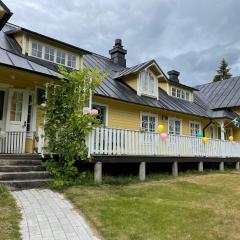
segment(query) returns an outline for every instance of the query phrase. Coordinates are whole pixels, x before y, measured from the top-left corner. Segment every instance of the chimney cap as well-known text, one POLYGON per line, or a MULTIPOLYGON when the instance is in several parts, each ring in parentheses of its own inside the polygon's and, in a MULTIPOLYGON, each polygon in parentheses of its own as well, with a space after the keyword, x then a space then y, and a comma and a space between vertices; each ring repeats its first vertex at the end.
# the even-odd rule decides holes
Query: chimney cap
POLYGON ((175 70, 171 70, 167 72, 169 76, 169 80, 172 81, 179 83, 179 79, 178 78, 180 74, 181 73, 175 70))

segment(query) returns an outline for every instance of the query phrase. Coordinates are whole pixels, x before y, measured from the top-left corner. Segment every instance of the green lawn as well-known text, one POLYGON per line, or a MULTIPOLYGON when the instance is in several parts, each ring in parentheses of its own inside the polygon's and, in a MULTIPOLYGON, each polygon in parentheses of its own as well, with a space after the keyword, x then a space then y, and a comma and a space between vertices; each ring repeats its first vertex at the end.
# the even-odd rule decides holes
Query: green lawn
POLYGON ((231 240, 240 239, 240 172, 231 171, 224 173, 211 173, 204 175, 181 176, 177 178, 168 178, 157 181, 148 181, 144 183, 135 183, 124 186, 104 186, 89 187, 85 186, 68 188, 64 192, 65 196, 72 201, 77 208, 81 211, 105 239, 114 240, 125 240, 129 239, 136 240, 145 240, 149 239, 154 240, 204 240, 214 239, 231 240))
POLYGON ((18 226, 20 219, 20 213, 16 206, 15 202, 11 194, 4 188, 0 185, 0 239, 5 240, 15 240, 20 239, 19 230, 19 226, 18 226))

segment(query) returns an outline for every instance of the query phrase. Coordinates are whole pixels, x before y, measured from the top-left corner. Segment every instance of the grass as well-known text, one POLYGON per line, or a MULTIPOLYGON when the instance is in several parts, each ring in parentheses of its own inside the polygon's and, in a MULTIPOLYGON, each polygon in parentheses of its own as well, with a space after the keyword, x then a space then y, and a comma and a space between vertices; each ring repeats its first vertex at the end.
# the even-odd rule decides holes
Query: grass
POLYGON ((0 184, 0 239, 9 240, 15 240, 20 239, 19 231, 20 213, 16 206, 15 202, 13 198, 9 192, 3 187, 0 184))
POLYGON ((228 171, 224 173, 219 172, 197 175, 184 175, 177 178, 156 175, 146 182, 142 183, 138 183, 134 180, 126 185, 119 185, 85 186, 73 187, 63 190, 66 197, 71 200, 78 209, 82 212, 98 231, 103 238, 107 240, 113 240, 117 239, 126 240, 170 240, 174 239, 183 240, 210 240, 214 239, 223 240, 233 240, 240 239, 239 231, 240 213, 240 172, 232 171, 228 171))

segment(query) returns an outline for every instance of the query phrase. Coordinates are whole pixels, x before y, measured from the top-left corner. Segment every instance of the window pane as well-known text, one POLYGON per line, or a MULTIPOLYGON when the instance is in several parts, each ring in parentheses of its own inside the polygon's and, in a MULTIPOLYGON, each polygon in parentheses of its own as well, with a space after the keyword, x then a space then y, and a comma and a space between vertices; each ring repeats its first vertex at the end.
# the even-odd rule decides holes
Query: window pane
POLYGON ((44 58, 49 61, 52 61, 53 63, 54 59, 54 49, 47 46, 45 48, 45 54, 44 58))
POLYGON ((39 57, 37 58, 42 58, 42 51, 43 47, 42 44, 37 43, 33 42, 32 45, 32 56, 39 57))
POLYGON ((4 106, 4 98, 5 92, 4 91, 0 91, 0 120, 3 120, 3 116, 4 106))
POLYGON ((76 68, 76 56, 71 54, 68 54, 68 61, 67 66, 71 67, 72 68, 76 68))
POLYGON ((186 92, 186 100, 189 101, 189 94, 190 93, 186 92))
POLYGON ((12 121, 21 121, 22 113, 23 96, 23 93, 18 92, 14 92, 11 100, 11 104, 10 119, 12 121))
POLYGON ((66 56, 65 52, 58 50, 57 51, 57 55, 56 62, 62 65, 65 65, 65 56, 66 58, 65 54, 66 56))
POLYGON ((94 109, 98 110, 98 114, 97 118, 99 119, 101 124, 106 125, 106 107, 104 106, 97 105, 93 104, 92 107, 94 109))
POLYGON ((172 88, 172 96, 176 97, 176 88, 172 88))
POLYGON ((142 115, 142 129, 146 131, 148 131, 148 116, 146 115, 142 115))

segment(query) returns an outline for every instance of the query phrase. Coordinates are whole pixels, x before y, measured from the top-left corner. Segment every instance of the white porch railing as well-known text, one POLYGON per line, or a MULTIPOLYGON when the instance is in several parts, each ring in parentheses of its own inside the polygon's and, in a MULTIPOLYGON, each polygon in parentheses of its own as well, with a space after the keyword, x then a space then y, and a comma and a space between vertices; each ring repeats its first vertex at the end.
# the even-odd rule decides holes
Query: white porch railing
POLYGON ((20 154, 25 153, 26 134, 26 132, 25 131, 19 132, 15 131, 11 131, 9 132, 0 132, 0 153, 13 154, 20 154))
POLYGON ((144 132, 123 129, 105 128, 96 128, 91 133, 87 142, 89 149, 89 155, 123 155, 140 156, 138 155, 147 156, 171 156, 194 157, 217 157, 221 158, 236 157, 240 157, 240 142, 233 142, 211 139, 206 143, 203 142, 201 138, 186 136, 182 136, 170 135, 166 141, 160 141, 160 133, 144 132))

